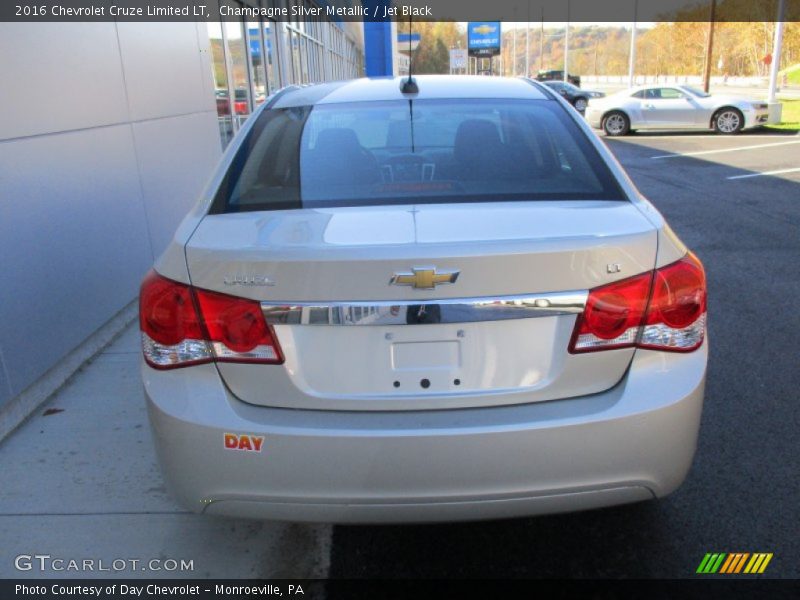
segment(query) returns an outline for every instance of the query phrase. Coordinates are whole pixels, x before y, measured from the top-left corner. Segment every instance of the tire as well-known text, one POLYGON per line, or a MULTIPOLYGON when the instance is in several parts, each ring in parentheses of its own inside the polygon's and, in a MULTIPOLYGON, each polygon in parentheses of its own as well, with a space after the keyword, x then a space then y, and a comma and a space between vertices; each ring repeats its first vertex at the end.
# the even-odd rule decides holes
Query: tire
POLYGON ((626 114, 619 111, 613 111, 604 116, 602 123, 602 127, 606 134, 614 137, 627 135, 630 130, 630 121, 626 114))
POLYGON ((584 113, 588 104, 588 100, 583 97, 577 97, 574 102, 574 106, 576 110, 581 113, 584 113))
POLYGON ((715 132, 724 135, 731 135, 739 133, 742 129, 744 125, 744 118, 741 112, 737 109, 730 107, 725 107, 716 112, 712 120, 712 125, 715 132))

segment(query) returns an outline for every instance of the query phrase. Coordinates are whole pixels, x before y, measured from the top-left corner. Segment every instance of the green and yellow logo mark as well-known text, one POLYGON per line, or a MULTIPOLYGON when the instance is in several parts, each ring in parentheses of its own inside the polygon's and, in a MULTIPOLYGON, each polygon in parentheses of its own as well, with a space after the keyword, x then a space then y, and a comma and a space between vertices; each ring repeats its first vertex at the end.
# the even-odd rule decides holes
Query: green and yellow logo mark
POLYGON ((706 553, 696 571, 699 574, 737 574, 741 573, 750 574, 759 574, 764 573, 774 553, 706 553))

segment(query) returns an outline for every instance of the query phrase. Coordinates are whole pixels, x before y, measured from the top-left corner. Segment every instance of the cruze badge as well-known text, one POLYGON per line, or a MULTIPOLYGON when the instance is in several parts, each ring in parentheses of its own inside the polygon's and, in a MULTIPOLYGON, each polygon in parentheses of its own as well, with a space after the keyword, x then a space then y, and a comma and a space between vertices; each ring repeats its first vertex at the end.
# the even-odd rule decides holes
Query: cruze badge
POLYGON ((437 271, 436 267, 414 267, 411 272, 403 272, 395 273, 390 280, 389 285, 410 286, 416 289, 434 289, 436 285, 455 283, 459 275, 460 271, 456 270, 442 271, 437 271))
POLYGON ((275 282, 267 277, 259 276, 243 276, 237 275, 235 276, 226 276, 223 280, 223 284, 230 286, 234 286, 238 285, 245 286, 274 286, 275 282))

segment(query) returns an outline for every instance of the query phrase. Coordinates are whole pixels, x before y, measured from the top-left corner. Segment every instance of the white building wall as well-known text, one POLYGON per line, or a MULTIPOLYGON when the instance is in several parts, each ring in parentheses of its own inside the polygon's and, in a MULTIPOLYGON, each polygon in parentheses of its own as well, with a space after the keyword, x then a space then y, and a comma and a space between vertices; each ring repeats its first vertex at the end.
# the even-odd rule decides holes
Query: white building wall
POLYGON ((202 189, 221 152, 205 24, 185 23, 0 23, 0 166, 0 410, 135 298, 140 281, 202 189))

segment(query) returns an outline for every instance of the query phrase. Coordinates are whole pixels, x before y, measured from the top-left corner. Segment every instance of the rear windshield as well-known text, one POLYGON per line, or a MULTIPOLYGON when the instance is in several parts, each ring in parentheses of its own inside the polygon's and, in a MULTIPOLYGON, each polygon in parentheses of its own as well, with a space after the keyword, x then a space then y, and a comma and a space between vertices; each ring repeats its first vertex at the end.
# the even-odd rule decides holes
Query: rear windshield
POLYGON ((212 212, 375 205, 557 199, 625 199, 594 147, 561 106, 550 100, 458 100, 406 100, 333 104, 264 110, 238 151, 218 193, 212 212))

